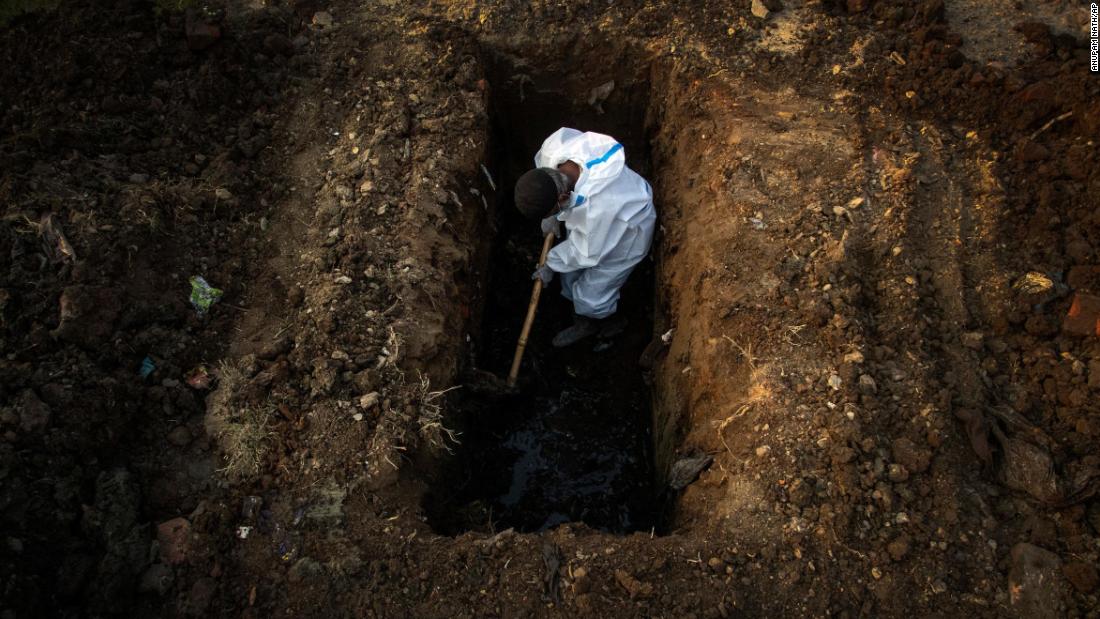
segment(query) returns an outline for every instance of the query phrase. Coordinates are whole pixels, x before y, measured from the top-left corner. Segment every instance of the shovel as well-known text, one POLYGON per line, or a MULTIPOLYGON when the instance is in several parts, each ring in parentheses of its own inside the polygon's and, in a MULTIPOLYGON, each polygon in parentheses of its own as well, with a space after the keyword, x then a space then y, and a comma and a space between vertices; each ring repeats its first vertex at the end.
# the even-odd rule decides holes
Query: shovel
MULTIPOLYGON (((527 339, 535 317, 539 300, 544 283, 536 277, 533 287, 525 321, 518 340, 510 371, 507 378, 507 387, 510 389, 515 387, 520 365, 527 343, 527 339)), ((551 233, 546 234, 537 268, 542 268, 546 261, 548 253, 555 238, 555 234, 551 233)))

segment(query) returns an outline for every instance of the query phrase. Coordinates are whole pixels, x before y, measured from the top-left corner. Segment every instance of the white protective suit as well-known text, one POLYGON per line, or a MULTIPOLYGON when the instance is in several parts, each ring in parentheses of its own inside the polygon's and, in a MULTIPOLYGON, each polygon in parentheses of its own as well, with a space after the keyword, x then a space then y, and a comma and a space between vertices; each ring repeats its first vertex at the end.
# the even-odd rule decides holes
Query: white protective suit
POLYGON ((647 181, 625 165, 625 155, 621 144, 608 135, 562 127, 546 139, 535 157, 535 166, 555 168, 564 161, 572 161, 580 167, 581 172, 569 202, 555 217, 564 223, 568 238, 550 250, 546 264, 561 276, 563 296, 573 301, 576 314, 597 319, 607 317, 616 311, 621 288, 632 270, 646 255, 650 248, 656 220, 651 188, 647 181))

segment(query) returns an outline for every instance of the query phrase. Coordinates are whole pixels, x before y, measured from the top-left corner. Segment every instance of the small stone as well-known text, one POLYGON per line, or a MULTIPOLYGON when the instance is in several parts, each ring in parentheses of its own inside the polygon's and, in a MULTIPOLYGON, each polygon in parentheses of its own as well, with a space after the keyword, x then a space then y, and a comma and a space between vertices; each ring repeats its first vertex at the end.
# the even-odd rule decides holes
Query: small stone
POLYGON ((866 395, 877 393, 877 385, 873 377, 867 374, 862 374, 859 378, 859 388, 860 392, 866 395))
POLYGON ((708 561, 708 567, 714 571, 719 571, 723 569, 724 565, 722 561, 717 557, 711 557, 708 561))
POLYGON ((771 447, 767 445, 763 445, 755 449, 755 453, 757 456, 762 458, 768 456, 771 452, 771 447))
POLYGON ((186 562, 191 528, 189 521, 184 518, 180 517, 161 523, 157 528, 157 538, 162 559, 169 565, 175 565, 186 562))
POLYGON ((268 360, 273 360, 281 355, 289 353, 292 348, 294 343, 291 337, 285 333, 275 338, 266 342, 257 354, 257 359, 268 360))
POLYGON ((297 49, 292 41, 283 34, 274 33, 265 37, 263 43, 265 50, 272 54, 276 54, 288 57, 294 55, 297 49))
POLYGON ((188 613, 193 615, 204 616, 212 601, 217 587, 217 582, 211 577, 205 577, 196 581, 191 588, 187 598, 186 604, 188 613))
POLYGON ((1016 153, 1018 158, 1025 163, 1033 163, 1047 159, 1050 155, 1050 150, 1038 143, 1028 140, 1024 140, 1018 144, 1016 153))
POLYGON ((33 390, 28 389, 23 392, 21 400, 20 415, 19 413, 20 426, 26 433, 34 432, 45 428, 50 422, 52 416, 52 412, 48 405, 43 402, 33 390))
POLYGON ((842 380, 839 375, 835 374, 831 374, 828 379, 828 384, 834 391, 839 390, 842 384, 842 380))
POLYGON ((893 459, 907 468, 910 472, 921 473, 927 470, 930 466, 931 454, 929 450, 918 448, 916 444, 907 438, 900 438, 893 441, 892 446, 893 459))
POLYGON ((1100 265, 1076 265, 1070 268, 1065 280, 1071 289, 1078 290, 1084 290, 1095 293, 1100 293, 1100 265))
POLYGON ((765 4, 762 0, 752 0, 751 5, 751 13, 756 17, 762 19, 766 19, 770 12, 765 4))
POLYGON ((877 580, 881 579, 883 574, 880 568, 876 567, 872 567, 871 572, 872 577, 877 580))
POLYGON ((1084 594, 1089 594, 1096 590, 1098 585, 1100 585, 1100 577, 1095 567, 1090 564, 1079 561, 1073 561, 1063 565, 1063 572, 1069 582, 1080 592, 1084 594))
POLYGON ((979 332, 968 332, 962 334, 959 339, 962 345, 967 348, 974 350, 981 350, 983 346, 984 338, 983 334, 979 332))
POLYGON ((692 483, 699 475, 706 468, 713 462, 713 457, 705 454, 692 457, 687 457, 679 459, 671 468, 668 478, 669 487, 675 490, 682 490, 692 483))
POLYGON ((888 477, 892 483, 901 483, 907 481, 909 478, 909 472, 904 466, 896 463, 891 463, 888 467, 888 477))
POLYGON ((185 447, 191 442, 192 438, 190 430, 185 425, 179 425, 169 432, 167 438, 170 443, 178 447, 185 447))
POLYGON ((360 397, 359 402, 359 407, 365 410, 370 410, 378 404, 380 400, 380 394, 377 392, 371 392, 360 397))
POLYGON ((292 286, 288 292, 287 299, 291 307, 297 307, 301 305, 304 300, 305 292, 303 288, 299 286, 292 286))
POLYGON ((1100 390, 1100 359, 1089 361, 1088 368, 1088 375, 1087 384, 1090 389, 1095 390, 1100 390))
POLYGON ((171 589, 174 579, 174 575, 170 567, 161 563, 157 563, 150 566, 143 574, 141 580, 140 589, 142 592, 153 593, 162 596, 166 595, 171 589))
POLYGON ((328 11, 318 11, 312 17, 312 25, 324 28, 331 28, 334 22, 333 16, 328 11))
POLYGON ((909 553, 910 545, 908 537, 903 535, 899 537, 887 545, 887 551, 894 561, 900 561, 909 553))
POLYGON ((854 351, 843 356, 843 362, 845 363, 860 364, 864 362, 864 356, 862 352, 858 351, 854 351))
POLYGON ((812 484, 807 482, 800 478, 796 478, 788 487, 788 497, 792 503, 800 507, 806 507, 813 500, 814 491, 812 484))
POLYGON ((898 512, 895 517, 895 523, 901 525, 907 524, 910 522, 910 518, 908 517, 907 513, 903 512, 898 512))
POLYGON ((1066 333, 1079 336, 1100 336, 1100 297, 1083 293, 1075 293, 1071 306, 1064 319, 1062 327, 1066 333))
POLYGON ((217 188, 215 191, 215 196, 218 200, 223 201, 227 201, 232 199, 233 195, 228 189, 224 188, 217 188))
POLYGON ((615 579, 622 588, 627 591, 631 599, 640 598, 645 598, 652 594, 653 590, 653 585, 646 582, 640 581, 624 570, 618 569, 615 573, 615 579))
POLYGON ((324 574, 324 566, 314 559, 307 557, 302 557, 292 565, 288 572, 288 579, 292 582, 300 582, 304 580, 320 576, 324 574))
POLYGON ((1008 577, 1009 601, 1015 616, 1028 617, 1058 617, 1063 615, 1067 594, 1062 576, 1061 561, 1055 553, 1029 543, 1017 543, 1010 552, 1011 566, 1008 577))
MULTIPOLYGON (((355 387, 361 391, 370 392, 376 388, 377 380, 376 373, 370 369, 365 369, 354 374, 352 378, 352 382, 355 387)), ((370 362, 360 358, 357 363, 362 366, 370 362)))
POLYGON ((356 413, 351 416, 352 417, 354 421, 359 422, 363 420, 365 416, 361 413, 356 413))

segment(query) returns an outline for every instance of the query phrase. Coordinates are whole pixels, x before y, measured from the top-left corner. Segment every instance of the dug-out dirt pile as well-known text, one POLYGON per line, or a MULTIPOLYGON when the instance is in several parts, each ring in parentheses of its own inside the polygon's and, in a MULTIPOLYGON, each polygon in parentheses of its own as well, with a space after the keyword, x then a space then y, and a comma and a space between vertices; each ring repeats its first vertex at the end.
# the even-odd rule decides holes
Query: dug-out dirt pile
POLYGON ((261 6, 235 3, 177 14, 138 4, 26 15, 5 30, 0 146, 0 251, 10 258, 0 274, 0 481, 2 612, 32 614, 479 616, 1088 615, 1097 605, 1097 338, 1075 326, 1096 295, 1099 87, 1086 72, 1085 14, 1069 2, 980 13, 968 1, 702 3, 691 12, 654 2, 602 5, 485 3, 261 6), (555 289, 545 295, 524 371, 526 400, 479 399, 472 370, 504 374, 526 299, 537 228, 516 218, 507 196, 544 136, 563 125, 612 133, 655 190, 660 226, 652 254, 626 290, 630 329, 622 337, 557 354, 546 340, 569 316, 555 289), (202 313, 187 298, 195 275, 224 293, 202 313))

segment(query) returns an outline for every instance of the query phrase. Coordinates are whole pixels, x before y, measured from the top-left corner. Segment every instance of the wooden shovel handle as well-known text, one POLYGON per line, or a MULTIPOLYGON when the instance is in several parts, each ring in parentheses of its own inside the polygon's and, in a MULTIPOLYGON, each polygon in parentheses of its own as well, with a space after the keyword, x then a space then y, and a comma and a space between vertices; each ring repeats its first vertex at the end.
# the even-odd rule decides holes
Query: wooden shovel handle
MULTIPOLYGON (((519 369, 526 345, 528 336, 534 320, 543 285, 542 279, 536 278, 533 288, 524 324, 518 341, 510 371, 507 380, 507 387, 514 387, 517 379, 519 369)), ((548 233, 544 240, 538 265, 539 269, 545 264, 547 256, 555 238, 554 233, 548 233)))

